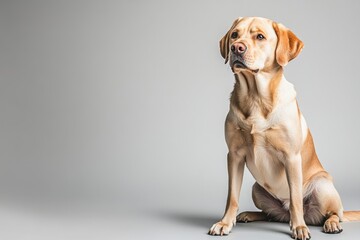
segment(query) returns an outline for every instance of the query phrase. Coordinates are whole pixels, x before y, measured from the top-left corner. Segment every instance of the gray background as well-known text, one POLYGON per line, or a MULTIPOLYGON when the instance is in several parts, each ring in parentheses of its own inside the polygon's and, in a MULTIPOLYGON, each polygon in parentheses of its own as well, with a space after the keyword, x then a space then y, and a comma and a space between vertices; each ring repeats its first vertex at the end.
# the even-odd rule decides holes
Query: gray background
MULTIPOLYGON (((319 156, 324 166, 334 177, 336 186, 342 197, 345 209, 359 209, 360 195, 359 152, 360 118, 359 69, 360 1, 204 1, 34 1, 1 0, 0 5, 0 239, 215 239, 205 234, 209 227, 222 216, 225 205, 227 187, 226 158, 227 151, 224 139, 223 124, 228 108, 228 100, 234 80, 229 67, 224 65, 217 44, 237 16, 262 16, 281 22, 293 30, 305 43, 305 48, 299 57, 287 66, 285 75, 296 87, 300 106, 312 131, 319 156)), ((287 224, 267 223, 253 223, 236 227, 228 238, 271 239, 290 239, 287 224)), ((239 210, 255 209, 250 196, 253 177, 246 171, 239 210)), ((352 239, 360 232, 358 223, 345 223, 341 239, 352 239)), ((326 236, 319 227, 310 227, 315 239, 340 239, 340 236, 326 236)))

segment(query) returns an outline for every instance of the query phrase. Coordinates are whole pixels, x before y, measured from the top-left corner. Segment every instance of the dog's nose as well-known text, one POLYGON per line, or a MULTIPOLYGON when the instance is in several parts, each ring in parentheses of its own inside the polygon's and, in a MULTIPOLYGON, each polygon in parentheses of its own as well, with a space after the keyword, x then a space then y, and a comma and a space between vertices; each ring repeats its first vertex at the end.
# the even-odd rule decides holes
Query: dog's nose
POLYGON ((245 53, 247 49, 246 45, 240 42, 236 42, 238 43, 234 43, 231 47, 231 51, 235 54, 240 55, 245 53))

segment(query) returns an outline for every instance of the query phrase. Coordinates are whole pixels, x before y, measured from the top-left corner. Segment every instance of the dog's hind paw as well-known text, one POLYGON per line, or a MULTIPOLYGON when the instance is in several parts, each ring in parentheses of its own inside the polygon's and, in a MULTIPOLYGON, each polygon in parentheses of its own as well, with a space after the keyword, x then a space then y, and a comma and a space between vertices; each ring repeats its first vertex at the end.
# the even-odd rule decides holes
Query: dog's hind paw
POLYGON ((268 220, 268 219, 266 214, 262 212, 241 212, 236 218, 237 222, 245 222, 262 221, 268 220))

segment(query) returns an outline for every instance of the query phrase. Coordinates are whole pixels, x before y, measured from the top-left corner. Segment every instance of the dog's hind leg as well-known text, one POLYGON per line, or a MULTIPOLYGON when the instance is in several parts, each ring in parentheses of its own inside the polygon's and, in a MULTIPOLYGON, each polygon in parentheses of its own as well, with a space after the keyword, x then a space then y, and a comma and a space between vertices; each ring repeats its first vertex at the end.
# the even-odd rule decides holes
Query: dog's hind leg
MULTIPOLYGON (((313 194, 315 195, 320 213, 324 216, 323 220, 323 229, 325 233, 339 233, 343 230, 340 224, 343 216, 343 208, 341 200, 339 195, 333 184, 329 179, 323 178, 318 179, 314 180, 314 190, 313 194)), ((315 211, 305 211, 309 213, 308 215, 311 216, 311 212, 315 211)))
POLYGON ((290 215, 288 209, 285 208, 282 201, 274 197, 256 182, 253 186, 252 191, 252 196, 255 206, 263 212, 244 212, 240 213, 237 217, 237 221, 241 222, 260 221, 270 220, 274 221, 283 222, 290 222, 290 215))

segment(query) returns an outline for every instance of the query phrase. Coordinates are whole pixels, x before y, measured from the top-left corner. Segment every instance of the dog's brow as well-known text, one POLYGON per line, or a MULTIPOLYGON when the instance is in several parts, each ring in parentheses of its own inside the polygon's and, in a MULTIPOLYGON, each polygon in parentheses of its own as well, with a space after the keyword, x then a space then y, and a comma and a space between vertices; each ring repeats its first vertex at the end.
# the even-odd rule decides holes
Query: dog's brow
POLYGON ((257 27, 253 28, 250 30, 250 33, 260 32, 264 33, 264 31, 257 27))
POLYGON ((238 32, 240 35, 244 32, 244 29, 241 27, 237 27, 233 29, 235 30, 234 31, 238 32))

